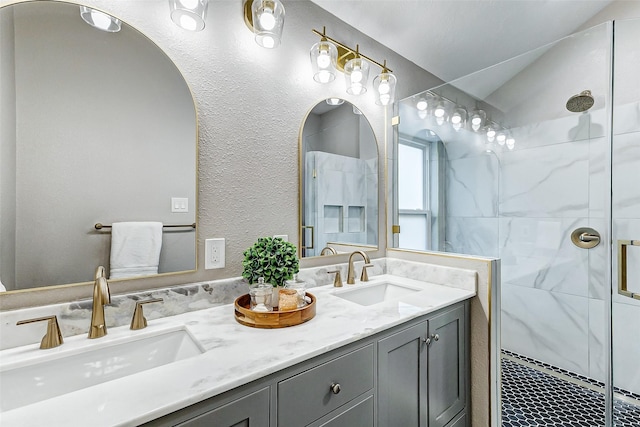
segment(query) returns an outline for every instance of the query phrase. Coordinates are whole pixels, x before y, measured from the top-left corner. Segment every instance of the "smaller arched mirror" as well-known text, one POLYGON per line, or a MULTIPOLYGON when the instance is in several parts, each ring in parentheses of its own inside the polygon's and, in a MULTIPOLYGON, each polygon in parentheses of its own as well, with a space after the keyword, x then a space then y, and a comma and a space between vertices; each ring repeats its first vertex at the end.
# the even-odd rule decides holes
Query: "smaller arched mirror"
POLYGON ((340 99, 330 99, 319 102, 309 113, 302 126, 299 145, 300 153, 300 195, 299 199, 300 225, 299 251, 301 257, 308 257, 352 252, 354 250, 376 250, 378 246, 378 217, 379 213, 378 186, 379 161, 377 144, 371 125, 363 114, 353 105, 340 99))

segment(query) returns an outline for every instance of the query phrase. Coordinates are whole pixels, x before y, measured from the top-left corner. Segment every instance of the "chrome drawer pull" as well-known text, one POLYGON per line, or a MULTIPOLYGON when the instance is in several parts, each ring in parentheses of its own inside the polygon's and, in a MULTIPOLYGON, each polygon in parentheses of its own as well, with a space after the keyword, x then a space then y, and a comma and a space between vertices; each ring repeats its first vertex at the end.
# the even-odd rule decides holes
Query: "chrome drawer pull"
POLYGON ((333 394, 339 394, 341 390, 341 387, 339 383, 333 383, 330 387, 331 390, 333 394))

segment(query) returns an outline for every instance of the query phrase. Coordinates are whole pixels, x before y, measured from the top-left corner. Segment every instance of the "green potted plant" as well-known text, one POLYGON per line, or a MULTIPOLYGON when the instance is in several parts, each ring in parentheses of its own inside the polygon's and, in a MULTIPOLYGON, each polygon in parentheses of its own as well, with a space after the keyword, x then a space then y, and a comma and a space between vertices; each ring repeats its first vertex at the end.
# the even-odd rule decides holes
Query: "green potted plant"
POLYGON ((285 286, 285 281, 293 278, 294 274, 299 273, 299 260, 297 256, 297 249, 295 245, 280 238, 265 237, 261 237, 249 248, 244 251, 243 270, 242 276, 248 280, 250 285, 258 282, 258 277, 263 277, 265 282, 272 284, 273 288, 285 286))

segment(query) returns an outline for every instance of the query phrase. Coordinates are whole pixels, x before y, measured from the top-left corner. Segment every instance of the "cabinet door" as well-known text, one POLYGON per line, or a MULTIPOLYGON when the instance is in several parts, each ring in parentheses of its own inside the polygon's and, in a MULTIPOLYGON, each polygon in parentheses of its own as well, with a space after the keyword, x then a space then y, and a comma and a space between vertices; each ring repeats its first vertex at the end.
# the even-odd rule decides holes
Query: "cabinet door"
POLYGON ((180 427, 269 427, 269 388, 267 387, 208 412, 177 425, 180 427))
POLYGON ((399 332, 379 341, 378 346, 378 426, 426 427, 427 413, 427 385, 426 346, 423 341, 427 330, 426 322, 399 332))
POLYGON ((443 427, 457 415, 466 406, 466 374, 465 357, 466 351, 465 344, 465 306, 461 306, 429 319, 428 325, 430 341, 428 353, 429 427, 443 427))

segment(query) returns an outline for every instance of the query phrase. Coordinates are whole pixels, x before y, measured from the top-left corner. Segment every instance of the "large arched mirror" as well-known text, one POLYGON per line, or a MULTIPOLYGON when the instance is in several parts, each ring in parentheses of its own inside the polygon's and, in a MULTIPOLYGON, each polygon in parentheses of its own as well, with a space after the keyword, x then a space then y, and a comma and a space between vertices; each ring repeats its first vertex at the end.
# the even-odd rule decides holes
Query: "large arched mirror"
POLYGON ((145 221, 162 222, 163 228, 158 274, 191 271, 196 268, 197 154, 197 118, 193 97, 181 73, 163 51, 143 34, 123 22, 118 32, 101 31, 82 20, 79 5, 61 2, 38 1, 13 4, 0 9, 0 279, 8 291, 92 281, 97 265, 104 265, 109 271, 112 240, 111 225, 116 222, 145 221), (96 229, 96 222, 108 226, 96 229))
POLYGON ((354 105, 339 99, 328 99, 318 103, 305 118, 300 135, 300 256, 307 257, 339 254, 356 250, 376 250, 378 245, 378 173, 379 167, 377 143, 370 123, 354 105))

